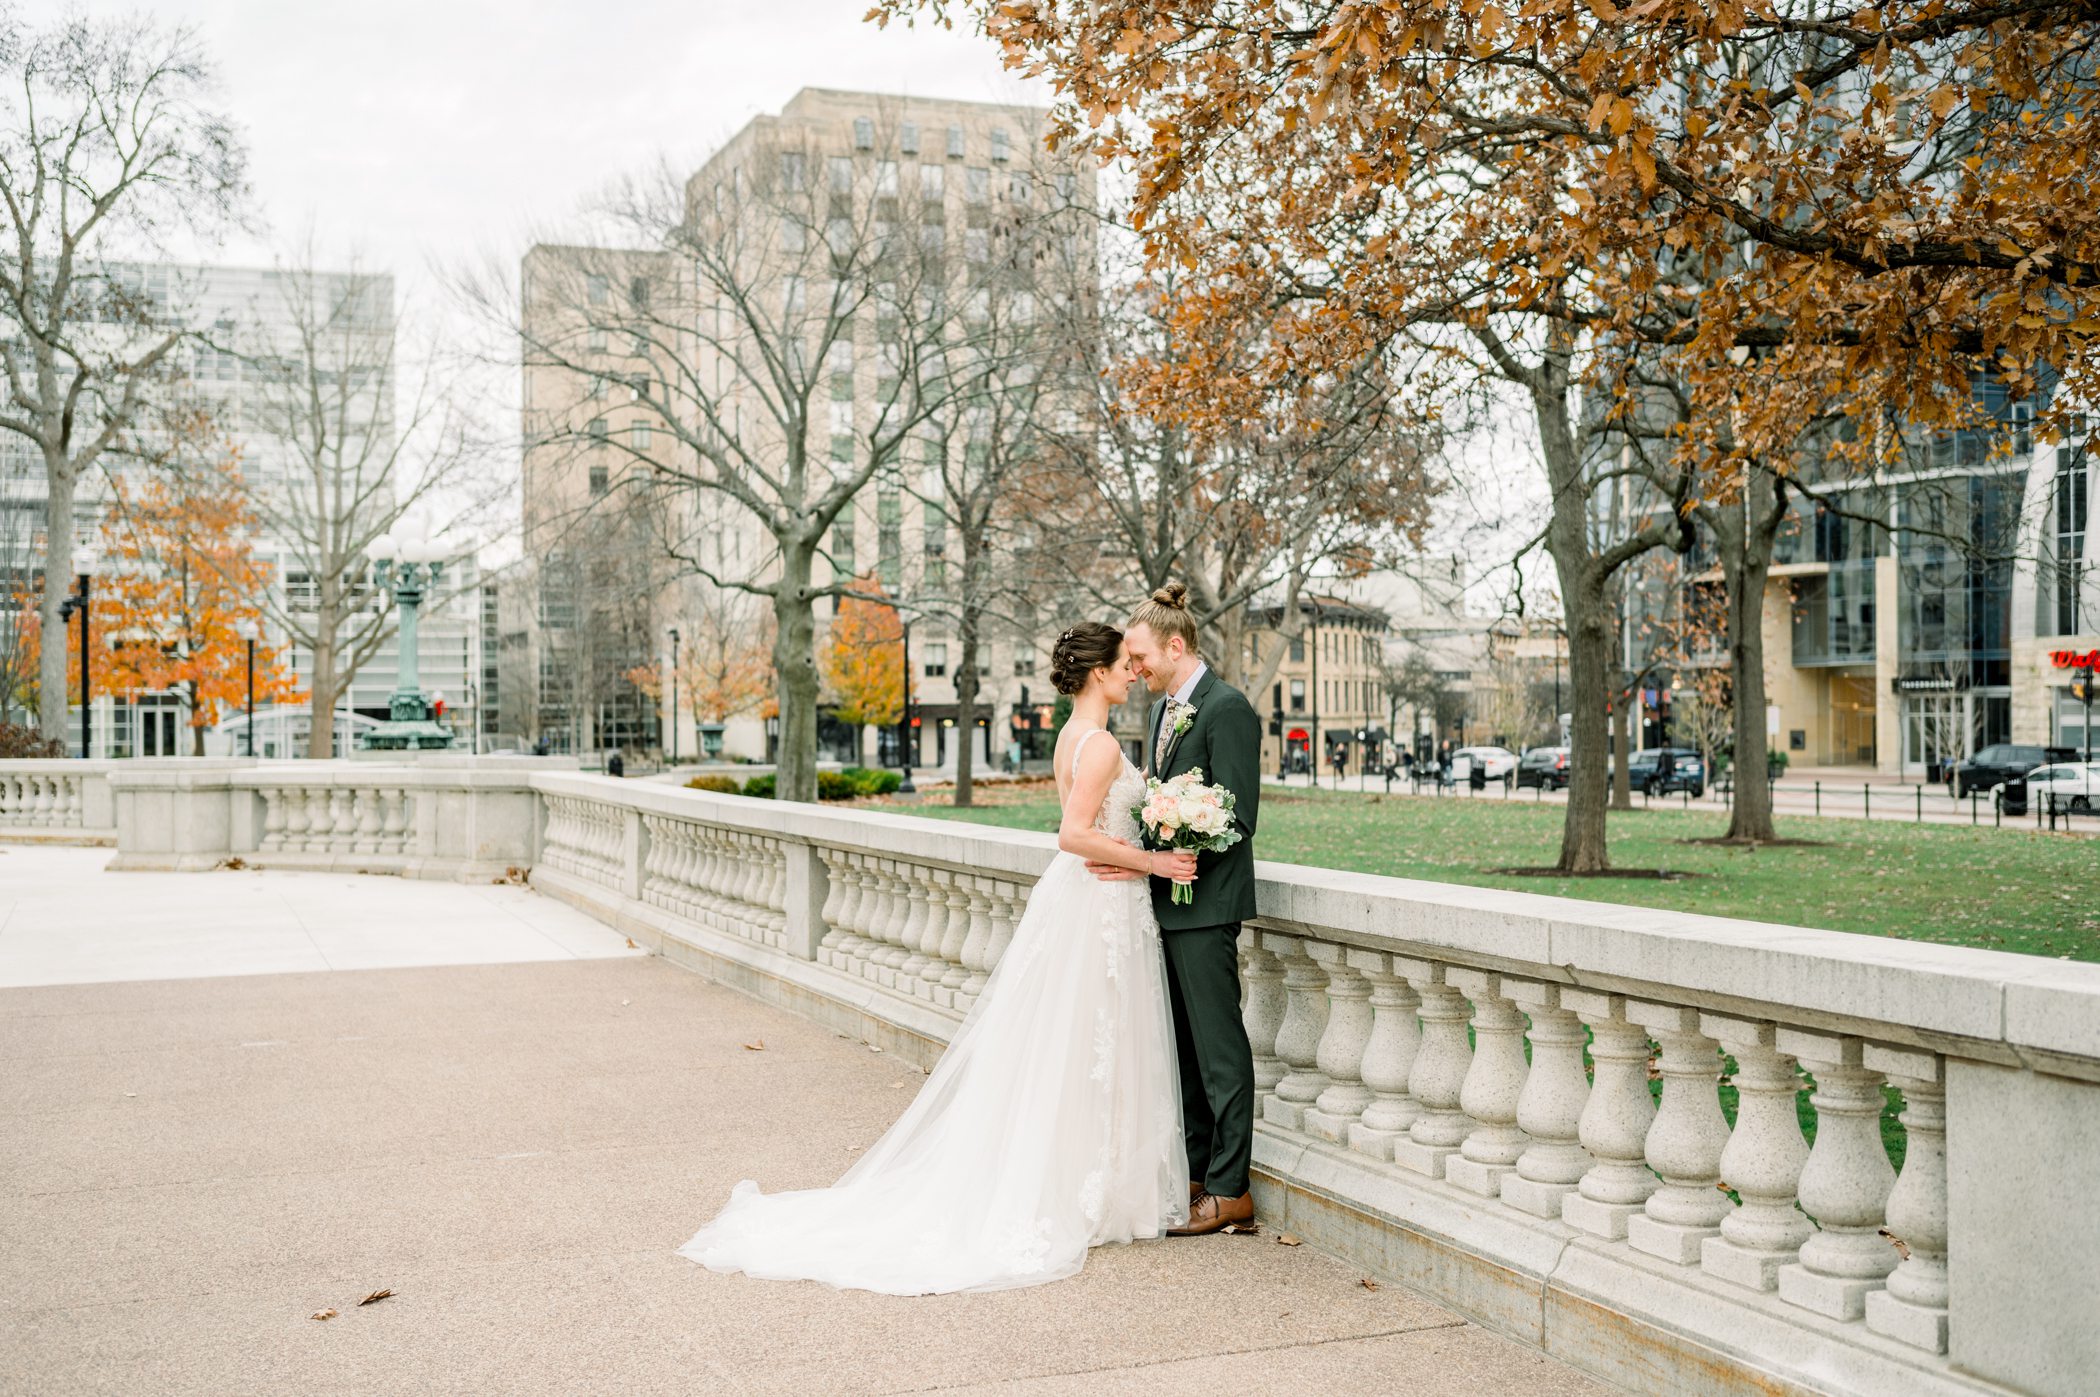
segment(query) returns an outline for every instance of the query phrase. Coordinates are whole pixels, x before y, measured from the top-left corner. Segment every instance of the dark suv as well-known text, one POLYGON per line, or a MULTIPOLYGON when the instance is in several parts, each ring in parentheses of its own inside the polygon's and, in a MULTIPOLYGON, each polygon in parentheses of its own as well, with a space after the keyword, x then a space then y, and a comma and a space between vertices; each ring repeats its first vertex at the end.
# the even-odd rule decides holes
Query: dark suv
POLYGON ((1569 780, 1569 749, 1565 747, 1549 746, 1533 748, 1524 753, 1517 768, 1515 783, 1519 789, 1536 787, 1547 792, 1566 787, 1569 780))
POLYGON ((2038 767, 2053 763, 2077 760, 2078 752, 2073 748, 2027 744, 1999 743, 1987 746, 1956 767, 1953 776, 1953 795, 1958 799, 1973 792, 1984 792, 2010 779, 2023 776, 2038 767))
POLYGON ((1637 750, 1633 755, 1628 774, 1632 788, 1649 795, 1662 795, 1679 790, 1688 790, 1694 799, 1703 796, 1706 782, 1705 763, 1700 753, 1693 749, 1658 748, 1637 750))

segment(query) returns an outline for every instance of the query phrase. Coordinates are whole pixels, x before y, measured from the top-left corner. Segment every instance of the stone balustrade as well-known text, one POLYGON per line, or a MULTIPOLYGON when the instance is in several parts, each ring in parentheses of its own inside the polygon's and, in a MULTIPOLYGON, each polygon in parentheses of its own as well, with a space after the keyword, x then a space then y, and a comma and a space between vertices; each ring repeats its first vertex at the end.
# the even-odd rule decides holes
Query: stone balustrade
POLYGON ((114 842, 115 825, 108 775, 119 763, 62 759, 29 759, 0 762, 0 839, 38 839, 88 843, 114 842))
MULTIPOLYGON (((2088 1182, 2100 1144, 2100 967, 1565 899, 1262 863, 1257 918, 1242 931, 1243 1008, 1259 1086, 1254 1185, 1263 1219, 1601 1376, 1647 1391, 2073 1394, 2100 1368, 2100 1213, 2088 1182)), ((528 803, 530 819, 491 823, 475 858, 532 864, 532 881, 683 965, 929 1064, 975 1002, 1055 844, 1048 836, 869 811, 768 802, 562 772, 448 770, 421 764, 280 777, 276 769, 219 774, 191 804, 229 801, 224 837, 266 859, 445 863, 430 851, 481 790, 528 803), (403 852, 356 851, 395 833, 403 852), (322 810, 328 849, 307 848, 322 810)), ((145 816, 175 778, 117 779, 120 851, 134 847, 125 816, 145 816)))

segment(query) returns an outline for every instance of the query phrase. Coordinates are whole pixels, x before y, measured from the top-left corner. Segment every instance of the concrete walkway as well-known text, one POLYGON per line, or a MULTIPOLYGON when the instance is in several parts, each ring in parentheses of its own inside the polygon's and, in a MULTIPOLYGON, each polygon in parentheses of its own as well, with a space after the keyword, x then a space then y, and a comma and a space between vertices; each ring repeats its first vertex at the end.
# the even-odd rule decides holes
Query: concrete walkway
MULTIPOLYGON (((12 944, 120 945, 140 917, 168 927, 296 915, 331 964, 410 954, 456 931, 431 914, 502 892, 513 955, 484 927, 481 959, 537 962, 57 984, 0 990, 0 1393, 795 1393, 1013 1390, 1026 1393, 1601 1393, 1570 1370, 1392 1287, 1370 1291, 1340 1262, 1266 1236, 1175 1241, 1097 1252, 1080 1278, 1040 1289, 910 1300, 713 1275, 672 1254, 743 1176, 776 1188, 828 1183, 897 1115, 923 1078, 878 1052, 648 957, 550 958, 545 943, 573 932, 530 892, 296 875, 99 875, 91 853, 13 849, 0 858, 8 881, 53 857, 45 872, 153 888, 120 908, 10 880, 0 959, 12 944), (328 937, 310 923, 309 882, 333 914, 328 937), (253 887, 283 902, 266 915, 253 887), (92 913, 90 930, 57 923, 92 913)), ((185 963, 173 938, 158 939, 148 959, 168 974, 185 963)))

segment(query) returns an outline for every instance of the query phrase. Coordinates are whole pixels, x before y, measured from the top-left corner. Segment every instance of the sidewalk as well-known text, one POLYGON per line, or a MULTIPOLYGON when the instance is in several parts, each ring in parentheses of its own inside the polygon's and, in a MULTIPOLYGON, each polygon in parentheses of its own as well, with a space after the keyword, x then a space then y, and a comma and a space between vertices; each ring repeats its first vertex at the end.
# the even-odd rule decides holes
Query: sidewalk
MULTIPOLYGON (((1081 1277, 1045 1288, 910 1300, 713 1275, 673 1254, 744 1176, 777 1188, 827 1184, 896 1117, 923 1079, 889 1057, 649 956, 57 985, 0 992, 0 1393, 830 1393, 1005 1390, 1040 1394, 1409 1392, 1601 1395, 1602 1386, 1394 1287, 1367 1291, 1352 1268, 1268 1234, 1161 1242, 1096 1252, 1081 1277)), ((427 908, 490 891, 389 880, 219 874, 144 880, 171 925, 212 912, 249 880, 304 908, 303 880, 326 885, 341 943, 442 934, 427 908)), ((66 940, 56 909, 20 896, 0 939, 66 940)), ((75 870, 74 910, 136 878, 75 870)), ((537 956, 545 943, 520 904, 508 935, 537 956)), ((0 861, 19 877, 52 852, 12 849, 0 861)), ((136 902, 100 902, 110 923, 154 915, 136 902)))

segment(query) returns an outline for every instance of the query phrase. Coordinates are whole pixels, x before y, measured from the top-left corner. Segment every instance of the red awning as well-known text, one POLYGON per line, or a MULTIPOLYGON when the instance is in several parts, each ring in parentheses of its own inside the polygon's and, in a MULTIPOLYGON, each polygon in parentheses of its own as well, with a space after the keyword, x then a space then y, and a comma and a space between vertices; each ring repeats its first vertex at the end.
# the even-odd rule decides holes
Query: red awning
POLYGON ((1287 734, 1288 741, 1301 742, 1309 741, 1310 735, 1307 730, 1300 728, 1292 728, 1287 734))

